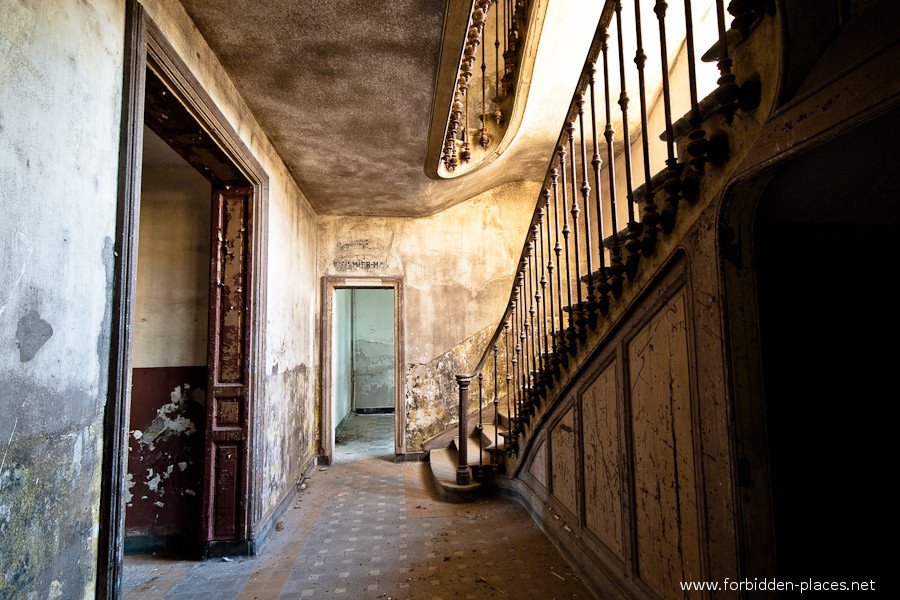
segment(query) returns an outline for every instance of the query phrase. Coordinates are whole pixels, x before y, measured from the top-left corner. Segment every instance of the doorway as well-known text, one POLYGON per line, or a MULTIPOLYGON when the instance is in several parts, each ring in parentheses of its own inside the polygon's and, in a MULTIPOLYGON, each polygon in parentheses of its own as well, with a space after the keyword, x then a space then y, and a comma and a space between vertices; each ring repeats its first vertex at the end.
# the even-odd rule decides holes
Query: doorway
MULTIPOLYGON (((115 271, 108 398, 104 436, 104 461, 101 492, 97 596, 111 598, 119 597, 126 534, 127 504, 133 505, 136 475, 144 479, 140 500, 147 501, 162 487, 166 498, 150 502, 165 518, 145 514, 148 535, 168 545, 168 532, 186 523, 187 535, 204 554, 245 554, 253 551, 253 474, 250 457, 255 437, 255 398, 262 394, 263 366, 257 367, 263 345, 262 332, 252 324, 265 323, 266 207, 268 176, 234 129, 138 2, 126 2, 126 57, 124 73, 115 271), (189 176, 192 198, 204 197, 203 205, 149 206, 146 214, 141 209, 145 124, 197 172, 189 176), (158 246, 149 260, 164 273, 161 286, 175 295, 137 311, 148 322, 136 321, 135 308, 139 302, 139 241, 143 235, 158 246), (177 434, 192 441, 152 470, 128 467, 129 442, 142 440, 151 454, 177 434), (190 211, 196 238, 180 249, 175 270, 164 268, 164 257, 183 241, 170 226, 174 211, 190 211), (152 335, 135 338, 135 330, 151 322, 147 315, 162 322, 173 317, 177 313, 178 340, 165 338, 166 324, 156 323, 152 335), (131 428, 131 411, 145 426, 131 428), (147 396, 153 397, 162 406, 143 406, 147 396), (145 226, 161 228, 155 233, 144 232, 145 226), (202 440, 200 459, 196 455, 197 440, 202 440), (163 348, 171 346, 172 354, 163 358, 163 348), (174 518, 169 501, 180 508, 174 518), (202 295, 204 273, 208 295, 202 295), (199 477, 190 472, 199 464, 199 477), (198 173, 207 183, 198 184, 198 173)), ((148 145, 158 142, 148 133, 148 145)))
POLYGON ((323 281, 322 310, 323 354, 322 461, 328 463, 363 454, 391 457, 396 460, 405 455, 405 395, 402 380, 402 291, 400 279, 364 278, 352 279, 325 277, 323 281), (345 444, 337 455, 335 444, 345 444))
POLYGON ((138 260, 136 278, 130 422, 128 440, 128 470, 125 487, 125 553, 192 554, 197 545, 201 510, 203 459, 206 411, 210 225, 212 184, 146 125, 143 140, 138 260))
POLYGON ((362 456, 393 456, 395 396, 394 290, 390 288, 340 288, 335 291, 333 383, 334 387, 336 462, 362 456))
POLYGON ((753 226, 766 439, 774 520, 773 534, 778 578, 788 580, 877 582, 876 589, 886 583, 890 568, 881 549, 891 541, 883 520, 893 509, 887 473, 892 469, 892 422, 885 417, 886 402, 898 394, 891 376, 896 362, 886 347, 900 329, 891 277, 900 258, 895 241, 900 233, 900 166, 894 158, 900 151, 895 132, 900 128, 900 112, 894 111, 861 125, 793 160, 774 176, 759 201, 753 226))

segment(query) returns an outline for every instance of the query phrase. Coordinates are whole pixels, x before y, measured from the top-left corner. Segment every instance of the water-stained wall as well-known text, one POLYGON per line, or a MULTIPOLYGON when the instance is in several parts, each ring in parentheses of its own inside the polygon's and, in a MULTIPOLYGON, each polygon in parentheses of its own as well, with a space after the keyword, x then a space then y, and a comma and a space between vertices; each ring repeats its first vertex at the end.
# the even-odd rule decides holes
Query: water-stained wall
POLYGON ((116 197, 123 49, 124 1, 99 0, 92 2, 0 2, 0 244, 0 485, 0 598, 85 598, 94 596, 103 423, 108 376, 116 207, 116 197))
POLYGON ((352 293, 353 299, 352 313, 353 387, 353 410, 363 412, 368 409, 393 408, 395 395, 394 350, 394 291, 389 289, 353 289, 352 293))
POLYGON ((419 451, 423 440, 446 427, 455 417, 458 398, 455 376, 466 362, 450 355, 461 344, 471 356, 480 355, 489 339, 482 331, 496 326, 508 301, 513 273, 538 192, 538 185, 518 182, 500 186, 440 213, 424 218, 348 217, 318 216, 318 265, 320 275, 359 276, 399 276, 403 278, 406 373, 407 452, 419 451))

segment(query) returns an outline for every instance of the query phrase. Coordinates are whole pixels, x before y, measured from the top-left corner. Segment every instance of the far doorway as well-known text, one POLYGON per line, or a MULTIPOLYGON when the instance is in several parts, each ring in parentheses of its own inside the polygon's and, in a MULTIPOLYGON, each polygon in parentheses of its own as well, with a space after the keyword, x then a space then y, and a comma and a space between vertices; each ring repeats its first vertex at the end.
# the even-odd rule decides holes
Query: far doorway
POLYGON ((327 460, 341 462, 367 457, 382 457, 392 460, 403 452, 402 434, 404 419, 400 353, 401 345, 399 280, 369 279, 349 281, 326 277, 323 296, 325 321, 323 325, 325 354, 322 453, 327 460))
POLYGON ((335 351, 334 369, 335 417, 335 462, 373 456, 393 456, 395 398, 394 323, 394 290, 390 288, 343 288, 335 291, 334 347, 335 351))

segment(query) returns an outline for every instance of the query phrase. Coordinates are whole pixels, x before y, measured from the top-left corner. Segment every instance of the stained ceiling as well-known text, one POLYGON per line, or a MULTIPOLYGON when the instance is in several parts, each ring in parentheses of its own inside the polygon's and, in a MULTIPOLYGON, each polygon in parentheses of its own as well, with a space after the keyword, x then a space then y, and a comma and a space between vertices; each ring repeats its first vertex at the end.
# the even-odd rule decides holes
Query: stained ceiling
MULTIPOLYGON (((317 213, 327 214, 417 217, 433 214, 506 181, 542 179, 580 68, 579 61, 549 63, 543 81, 545 100, 532 87, 527 114, 515 145, 501 159, 473 175, 447 181, 430 180, 423 172, 445 9, 445 0, 392 0, 388 2, 353 0, 304 1, 290 0, 183 0, 183 5, 218 58, 317 213)), ((550 5, 541 40, 541 47, 559 46, 584 57, 597 21, 585 17, 585 5, 603 4, 581 0, 550 5), (543 38, 554 35, 554 16, 570 21, 566 27, 556 27, 557 42, 543 38)), ((539 50, 533 80, 541 83, 539 50)))

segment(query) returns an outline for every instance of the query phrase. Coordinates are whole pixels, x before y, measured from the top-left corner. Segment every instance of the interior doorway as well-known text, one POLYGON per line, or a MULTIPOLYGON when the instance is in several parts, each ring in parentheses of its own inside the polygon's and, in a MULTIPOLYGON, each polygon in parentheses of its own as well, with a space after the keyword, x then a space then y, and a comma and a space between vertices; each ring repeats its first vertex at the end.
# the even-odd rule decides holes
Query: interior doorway
MULTIPOLYGON (((266 232, 268 176, 235 130, 138 2, 126 2, 126 33, 115 268, 108 399, 104 429, 104 461, 101 491, 97 597, 119 598, 126 534, 127 504, 133 503, 136 476, 143 477, 144 489, 139 500, 151 500, 149 491, 165 483, 181 497, 180 524, 165 523, 173 529, 182 525, 204 554, 247 554, 254 549, 252 443, 257 436, 254 398, 263 392, 264 365, 257 366, 263 345, 262 331, 253 324, 265 322, 266 232), (141 212, 145 124, 196 171, 184 189, 169 181, 170 192, 182 193, 191 188, 192 198, 205 197, 201 204, 148 208, 148 213, 141 212), (138 303, 139 239, 158 237, 152 260, 165 275, 159 285, 174 295, 141 311, 139 319, 164 313, 158 321, 175 318, 179 340, 166 340, 163 322, 135 351, 136 307, 138 303), (178 430, 192 439, 179 457, 164 456, 167 464, 157 464, 152 470, 129 467, 129 442, 142 438, 151 454, 178 430), (188 210, 197 238, 184 245, 172 223, 174 211, 188 210), (134 395, 161 397, 164 405, 147 409, 132 401, 134 395), (181 256, 170 271, 161 258, 177 248, 181 256), (132 408, 136 417, 151 422, 146 428, 131 428, 132 408), (202 458, 197 459, 195 440, 202 440, 202 458), (199 476, 189 474, 195 462, 201 466, 199 476), (142 231, 145 225, 163 230, 152 234, 142 231), (204 272, 208 296, 202 296, 204 272), (171 341, 172 355, 162 356, 171 341), (208 182, 199 186, 196 173, 208 182)), ((163 512, 170 508, 168 499, 154 499, 151 505, 163 512)), ((153 527, 162 523, 153 515, 153 527)), ((148 289, 150 296, 163 290, 148 289)))
POLYGON ((360 455, 380 456, 393 455, 395 396, 394 288, 341 288, 335 290, 333 383, 334 387, 336 462, 360 455))
POLYGON ((895 159, 900 149, 895 133, 900 127, 900 112, 894 111, 861 125, 793 160, 775 175, 760 199, 754 222, 754 259, 756 268, 767 451, 771 481, 777 578, 791 580, 878 582, 883 587, 891 570, 881 549, 890 539, 882 519, 892 510, 890 486, 884 474, 892 468, 892 422, 884 417, 884 400, 898 395, 891 375, 896 366, 885 345, 900 329, 895 296, 888 282, 900 258, 895 241, 900 233, 900 166, 895 159))
POLYGON ((189 554, 197 547, 201 512, 203 457, 206 411, 210 225, 212 184, 145 125, 143 141, 138 260, 136 277, 131 402, 128 444, 128 472, 125 485, 125 553, 189 554))
POLYGON ((323 355, 323 388, 322 457, 325 462, 347 458, 347 452, 357 456, 361 450, 397 459, 405 454, 405 398, 402 375, 402 291, 399 279, 379 278, 352 279, 325 277, 323 281, 322 309, 323 355), (335 444, 352 442, 360 446, 336 455, 335 444))

